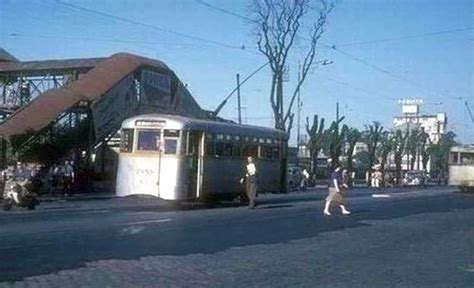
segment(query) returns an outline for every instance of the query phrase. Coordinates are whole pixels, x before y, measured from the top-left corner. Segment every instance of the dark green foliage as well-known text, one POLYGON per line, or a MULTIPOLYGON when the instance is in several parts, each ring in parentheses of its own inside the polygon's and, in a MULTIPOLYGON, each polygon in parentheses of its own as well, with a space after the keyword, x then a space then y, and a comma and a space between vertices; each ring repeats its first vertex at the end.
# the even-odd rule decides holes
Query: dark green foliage
POLYGON ((318 115, 314 115, 312 124, 310 127, 309 121, 309 117, 306 118, 306 130, 309 136, 308 148, 309 148, 311 156, 311 168, 314 173, 315 168, 313 166, 317 159, 318 153, 323 146, 324 136, 324 128, 325 120, 324 118, 318 119, 318 115))

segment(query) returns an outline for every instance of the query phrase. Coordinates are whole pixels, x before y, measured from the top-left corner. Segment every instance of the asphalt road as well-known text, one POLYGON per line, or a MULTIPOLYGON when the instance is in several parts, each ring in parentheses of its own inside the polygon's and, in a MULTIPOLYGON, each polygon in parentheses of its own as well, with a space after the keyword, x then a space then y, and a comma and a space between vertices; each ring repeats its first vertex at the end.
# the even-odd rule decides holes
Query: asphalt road
POLYGON ((341 216, 336 206, 332 217, 322 216, 324 191, 312 191, 282 195, 264 195, 259 197, 260 207, 254 211, 228 202, 211 208, 200 205, 184 205, 181 210, 149 199, 109 199, 82 201, 59 201, 43 204, 35 211, 0 212, 0 287, 434 287, 474 287, 474 195, 457 193, 447 188, 430 190, 388 191, 389 197, 372 197, 370 191, 364 189, 351 192, 348 199, 352 214, 348 216, 341 216))

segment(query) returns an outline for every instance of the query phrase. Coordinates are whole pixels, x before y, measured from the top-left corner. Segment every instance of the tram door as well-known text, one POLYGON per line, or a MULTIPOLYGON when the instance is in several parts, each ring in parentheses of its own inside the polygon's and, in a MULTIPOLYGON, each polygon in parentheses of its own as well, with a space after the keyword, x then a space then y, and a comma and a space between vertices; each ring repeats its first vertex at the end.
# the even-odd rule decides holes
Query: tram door
POLYGON ((203 131, 189 131, 188 142, 188 156, 189 154, 188 163, 188 190, 187 192, 189 197, 193 198, 197 198, 201 196, 202 176, 202 154, 201 154, 203 143, 203 131))

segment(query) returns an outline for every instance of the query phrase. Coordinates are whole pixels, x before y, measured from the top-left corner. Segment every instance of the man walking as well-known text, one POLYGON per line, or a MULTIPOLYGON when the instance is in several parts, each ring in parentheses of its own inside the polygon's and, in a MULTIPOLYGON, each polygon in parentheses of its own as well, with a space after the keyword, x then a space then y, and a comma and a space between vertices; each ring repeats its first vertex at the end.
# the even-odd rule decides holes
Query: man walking
POLYGON ((257 191, 257 175, 256 177, 257 172, 255 164, 253 160, 253 157, 248 157, 247 159, 246 172, 245 177, 240 180, 241 183, 246 182, 246 188, 247 196, 249 200, 249 207, 250 209, 254 209, 256 205, 255 203, 255 199, 257 191))
POLYGON ((329 211, 330 206, 333 201, 339 204, 340 209, 341 207, 342 214, 347 215, 351 212, 347 210, 345 206, 345 202, 340 192, 340 187, 343 186, 347 188, 347 185, 343 183, 341 168, 337 163, 335 169, 331 174, 329 181, 329 194, 326 198, 325 206, 324 211, 324 215, 328 216, 332 214, 329 211))

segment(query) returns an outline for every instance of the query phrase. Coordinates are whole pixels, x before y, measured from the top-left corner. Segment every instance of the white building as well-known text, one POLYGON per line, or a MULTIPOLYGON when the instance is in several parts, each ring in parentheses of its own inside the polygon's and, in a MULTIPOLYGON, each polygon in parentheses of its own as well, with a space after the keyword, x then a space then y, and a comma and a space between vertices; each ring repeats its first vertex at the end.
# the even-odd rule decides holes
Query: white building
POLYGON ((438 113, 435 115, 406 115, 394 117, 393 121, 393 125, 395 130, 411 130, 415 128, 419 128, 428 134, 430 139, 432 143, 437 143, 442 135, 445 133, 447 122, 447 118, 446 113, 438 113))
MULTIPOLYGON (((394 130, 411 131, 417 129, 423 131, 429 135, 429 139, 431 143, 437 143, 446 130, 447 122, 447 117, 446 113, 440 113, 429 115, 420 114, 420 107, 423 102, 421 99, 404 99, 399 101, 402 109, 402 114, 393 118, 393 124, 394 130)), ((414 168, 418 170, 422 170, 422 159, 421 155, 415 155, 415 164, 414 168)), ((406 154, 403 158, 402 163, 402 169, 407 170, 410 168, 408 159, 410 155, 406 154)), ((428 161, 428 171, 430 166, 428 161)))

